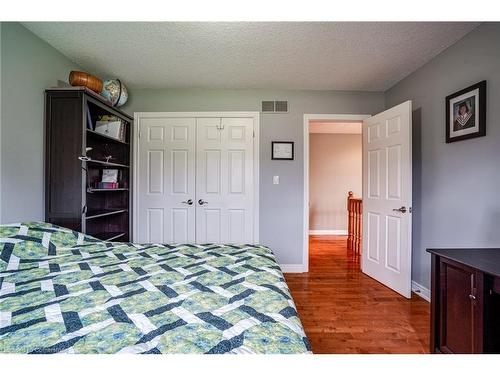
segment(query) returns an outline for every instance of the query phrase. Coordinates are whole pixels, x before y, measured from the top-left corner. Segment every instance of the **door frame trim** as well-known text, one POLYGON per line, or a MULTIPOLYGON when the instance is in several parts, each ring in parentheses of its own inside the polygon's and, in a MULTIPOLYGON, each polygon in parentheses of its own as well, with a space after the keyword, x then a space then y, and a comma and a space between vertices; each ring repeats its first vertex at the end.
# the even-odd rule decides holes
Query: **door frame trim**
POLYGON ((259 201, 260 159, 259 155, 260 137, 260 113, 256 111, 224 111, 164 112, 134 112, 133 141, 133 166, 132 170, 133 174, 133 193, 132 236, 131 241, 134 241, 138 229, 137 225, 138 199, 137 180, 138 172, 137 174, 138 141, 140 122, 140 118, 154 118, 159 117, 176 118, 182 118, 191 117, 195 118, 232 117, 253 118, 254 122, 253 163, 253 170, 254 174, 253 189, 254 197, 253 212, 254 224, 253 233, 254 243, 259 243, 260 237, 259 225, 260 221, 259 212, 259 201))
MULTIPOLYGON (((304 174, 303 178, 304 182, 303 207, 303 251, 301 272, 308 272, 309 268, 309 137, 309 122, 312 120, 337 121, 362 121, 373 116, 364 114, 304 114, 303 119, 303 142, 304 162, 303 166, 304 174)), ((362 126, 362 132, 365 130, 362 126)))

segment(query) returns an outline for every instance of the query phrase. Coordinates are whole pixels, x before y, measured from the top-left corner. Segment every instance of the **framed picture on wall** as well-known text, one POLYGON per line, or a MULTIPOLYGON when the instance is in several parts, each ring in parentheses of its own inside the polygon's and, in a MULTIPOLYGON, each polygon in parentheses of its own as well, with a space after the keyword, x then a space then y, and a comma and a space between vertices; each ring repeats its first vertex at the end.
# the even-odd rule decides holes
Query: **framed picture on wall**
POLYGON ((454 93, 446 97, 446 143, 448 143, 486 135, 486 80, 454 93))
POLYGON ((281 141, 272 141, 272 160, 293 160, 294 158, 294 142, 286 141, 287 142, 281 141))

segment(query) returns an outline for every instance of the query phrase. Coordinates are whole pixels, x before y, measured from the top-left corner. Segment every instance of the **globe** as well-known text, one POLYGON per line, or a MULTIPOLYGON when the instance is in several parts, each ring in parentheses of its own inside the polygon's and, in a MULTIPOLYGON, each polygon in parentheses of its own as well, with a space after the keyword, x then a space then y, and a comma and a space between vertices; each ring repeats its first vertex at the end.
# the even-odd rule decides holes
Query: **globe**
POLYGON ((125 104, 128 98, 128 91, 125 85, 118 79, 110 79, 112 80, 107 80, 103 82, 103 88, 101 92, 101 95, 111 102, 113 106, 119 107, 125 104))

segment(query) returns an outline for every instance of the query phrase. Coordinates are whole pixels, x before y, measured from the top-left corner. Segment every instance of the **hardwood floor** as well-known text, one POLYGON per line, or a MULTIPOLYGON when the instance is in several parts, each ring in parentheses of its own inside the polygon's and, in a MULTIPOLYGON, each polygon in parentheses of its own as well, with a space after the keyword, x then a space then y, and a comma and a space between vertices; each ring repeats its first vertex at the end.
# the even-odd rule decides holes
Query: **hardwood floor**
POLYGON ((310 236, 310 253, 309 272, 301 274, 284 274, 290 288, 306 333, 309 338, 314 353, 428 353, 429 338, 430 304, 415 294, 408 300, 364 274, 360 270, 359 259, 346 249, 346 236, 310 236))

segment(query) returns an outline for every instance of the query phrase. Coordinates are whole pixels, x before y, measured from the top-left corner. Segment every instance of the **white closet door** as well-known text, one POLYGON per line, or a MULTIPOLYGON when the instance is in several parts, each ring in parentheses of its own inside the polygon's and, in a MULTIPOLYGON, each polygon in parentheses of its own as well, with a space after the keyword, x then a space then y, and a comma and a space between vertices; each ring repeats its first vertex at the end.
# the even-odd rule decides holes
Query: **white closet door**
POLYGON ((197 118, 197 122, 196 199, 196 242, 201 243, 252 243, 253 239, 254 205, 253 178, 253 136, 254 124, 252 118, 197 118))
POLYGON ((195 239, 195 144, 196 119, 192 118, 141 118, 138 125, 140 134, 138 147, 137 174, 137 194, 138 202, 136 242, 169 243, 193 243, 195 239))

